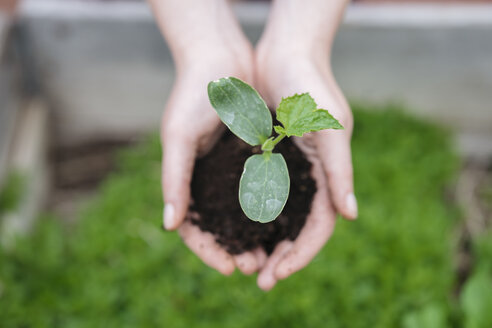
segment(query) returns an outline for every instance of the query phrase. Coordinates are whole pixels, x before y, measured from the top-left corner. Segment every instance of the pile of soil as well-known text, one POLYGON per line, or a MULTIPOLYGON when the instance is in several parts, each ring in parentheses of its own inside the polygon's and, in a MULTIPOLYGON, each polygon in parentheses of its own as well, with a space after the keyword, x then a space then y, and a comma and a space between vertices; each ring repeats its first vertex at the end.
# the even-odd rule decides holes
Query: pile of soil
POLYGON ((220 244, 231 254, 239 254, 262 246, 269 255, 278 243, 286 239, 295 240, 304 224, 310 209, 313 196, 316 190, 315 183, 310 175, 311 164, 292 141, 285 139, 277 145, 275 151, 283 154, 287 163, 291 182, 289 198, 284 209, 278 218, 272 222, 264 224, 252 221, 246 217, 240 207, 238 196, 239 183, 245 160, 254 153, 262 153, 258 146, 253 148, 235 136, 228 130, 211 151, 204 157, 196 161, 191 187, 192 201, 190 208, 191 221, 203 231, 210 232, 216 236, 216 241, 220 244))

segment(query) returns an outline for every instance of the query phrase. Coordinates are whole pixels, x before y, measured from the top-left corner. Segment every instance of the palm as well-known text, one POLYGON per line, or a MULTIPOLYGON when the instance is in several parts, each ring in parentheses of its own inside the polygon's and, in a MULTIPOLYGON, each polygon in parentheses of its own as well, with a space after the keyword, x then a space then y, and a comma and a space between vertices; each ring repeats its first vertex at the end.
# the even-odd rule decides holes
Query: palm
POLYGON ((299 60, 296 65, 291 62, 287 63, 278 58, 271 60, 266 59, 257 68, 257 80, 260 91, 271 107, 275 107, 283 97, 296 93, 309 92, 317 102, 320 108, 326 109, 341 122, 346 130, 325 130, 307 134, 302 138, 293 139, 312 164, 311 175, 316 182, 317 190, 314 196, 312 206, 305 225, 294 242, 285 241, 279 245, 268 259, 258 278, 258 284, 264 289, 271 289, 279 279, 283 279, 306 266, 325 244, 332 234, 335 225, 336 211, 340 212, 351 219, 356 216, 344 206, 346 189, 351 189, 351 181, 350 138, 352 127, 351 113, 345 100, 329 71, 307 60, 299 60))
POLYGON ((233 61, 229 61, 229 66, 223 63, 202 65, 197 69, 191 69, 181 73, 174 87, 170 98, 168 102, 162 123, 162 133, 164 154, 163 167, 163 192, 167 202, 181 205, 171 214, 179 219, 169 224, 165 222, 166 228, 171 229, 178 228, 180 235, 189 248, 208 265, 224 274, 231 274, 236 266, 246 274, 250 274, 258 270, 262 265, 266 256, 261 250, 257 250, 239 255, 232 256, 216 243, 214 237, 211 233, 203 232, 196 226, 191 223, 188 211, 188 205, 190 201, 190 184, 193 167, 196 157, 205 154, 214 144, 220 136, 223 130, 223 126, 209 102, 206 85, 211 81, 224 76, 237 76, 246 80, 251 79, 251 74, 245 73, 240 65, 235 65, 233 61))

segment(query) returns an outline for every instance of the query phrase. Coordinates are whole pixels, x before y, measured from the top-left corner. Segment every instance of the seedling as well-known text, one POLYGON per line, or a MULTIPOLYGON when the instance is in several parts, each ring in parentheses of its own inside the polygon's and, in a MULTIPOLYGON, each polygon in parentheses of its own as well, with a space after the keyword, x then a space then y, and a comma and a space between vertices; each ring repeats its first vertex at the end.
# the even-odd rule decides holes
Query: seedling
POLYGON ((304 133, 328 129, 343 129, 342 125, 326 110, 317 108, 315 101, 308 93, 298 94, 287 98, 283 98, 276 110, 277 119, 282 125, 273 126, 277 136, 272 136, 272 116, 267 106, 256 90, 246 83, 234 77, 227 77, 208 83, 208 95, 211 103, 222 121, 233 133, 251 146, 261 145, 262 154, 251 155, 246 161, 240 181, 239 190, 239 200, 241 208, 249 219, 263 223, 275 220, 281 212, 286 203, 290 187, 290 181, 288 169, 284 157, 279 153, 272 153, 276 145, 284 138, 294 136, 302 137, 304 133))

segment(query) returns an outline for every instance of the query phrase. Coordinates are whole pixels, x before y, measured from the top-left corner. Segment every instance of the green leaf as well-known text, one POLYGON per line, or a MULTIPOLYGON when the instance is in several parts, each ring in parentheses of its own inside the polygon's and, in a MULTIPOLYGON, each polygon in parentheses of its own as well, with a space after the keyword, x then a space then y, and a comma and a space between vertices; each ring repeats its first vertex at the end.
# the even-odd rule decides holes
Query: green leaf
POLYGON ((262 144, 261 149, 263 152, 268 151, 272 151, 274 147, 274 137, 270 137, 262 144))
POLYGON ((317 108, 317 105, 312 97, 307 93, 297 94, 287 98, 283 98, 277 109, 277 119, 282 123, 283 127, 275 126, 275 131, 278 133, 284 133, 289 137, 293 135, 301 137, 304 133, 322 130, 325 129, 343 129, 343 126, 326 110, 317 108))
POLYGON ((276 125, 275 127, 274 125, 274 129, 276 133, 281 134, 287 134, 285 129, 281 126, 280 125, 276 125))
POLYGON ((460 299, 466 323, 465 327, 475 328, 488 327, 492 327, 492 276, 486 271, 479 271, 471 276, 464 286, 460 299))
POLYGON ((254 221, 258 221, 262 223, 273 221, 281 212, 287 200, 290 186, 290 180, 286 162, 281 154, 276 154, 266 153, 262 155, 252 155, 245 163, 243 173, 240 180, 239 195, 240 205, 247 217, 254 221))
POLYGON ((403 328, 444 328, 448 327, 446 320, 446 311, 440 303, 435 302, 426 305, 418 310, 407 313, 403 318, 403 328))
POLYGON ((272 130, 272 118, 269 110, 264 101, 260 96, 257 91, 246 83, 234 77, 229 77, 213 81, 208 84, 208 94, 210 102, 218 114, 223 123, 237 136, 249 144, 253 146, 262 144, 271 134, 272 130))

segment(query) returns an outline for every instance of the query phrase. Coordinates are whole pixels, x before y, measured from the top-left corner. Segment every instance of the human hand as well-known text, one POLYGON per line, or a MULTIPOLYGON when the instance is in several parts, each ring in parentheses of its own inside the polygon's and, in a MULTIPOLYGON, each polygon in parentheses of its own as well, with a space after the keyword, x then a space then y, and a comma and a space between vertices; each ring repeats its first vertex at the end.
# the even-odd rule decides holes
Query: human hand
POLYGON ((299 144, 313 164, 313 175, 316 180, 318 190, 314 197, 311 213, 303 230, 294 243, 282 242, 267 261, 264 251, 258 250, 233 258, 216 244, 211 234, 203 233, 185 219, 190 197, 190 184, 195 156, 199 153, 207 150, 218 136, 219 121, 208 102, 205 89, 208 81, 225 76, 235 76, 249 82, 251 78, 253 60, 242 60, 251 54, 250 46, 243 46, 247 41, 225 0, 212 0, 205 2, 198 0, 177 1, 171 0, 150 0, 159 25, 171 49, 177 69, 178 76, 168 104, 162 127, 163 147, 163 189, 165 197, 165 228, 175 229, 181 224, 180 233, 184 241, 206 263, 227 275, 234 270, 234 261, 243 272, 250 273, 262 268, 258 278, 259 286, 265 289, 272 288, 278 279, 282 279, 306 265, 319 250, 330 236, 334 226, 335 209, 349 218, 355 218, 357 210, 356 202, 352 192, 352 174, 350 154, 350 136, 352 128, 352 118, 346 102, 336 84, 326 63, 333 38, 348 0, 327 1, 323 0, 314 0, 307 6, 303 0, 290 0, 274 1, 267 27, 256 57, 257 85, 270 103, 278 103, 281 97, 304 90, 309 91, 321 107, 328 109, 346 128, 342 131, 319 131, 299 144))
POLYGON ((187 218, 190 196, 190 185, 194 163, 197 156, 206 153, 220 136, 222 131, 222 125, 217 115, 209 103, 206 87, 209 81, 225 76, 237 76, 247 81, 252 78, 251 52, 245 53, 242 60, 225 52, 210 49, 216 53, 205 60, 201 57, 186 65, 179 72, 173 89, 165 110, 162 126, 163 164, 162 174, 165 203, 164 216, 164 225, 166 229, 171 230, 178 228, 180 235, 189 248, 208 265, 225 275, 233 272, 236 265, 243 273, 250 274, 258 270, 259 264, 266 257, 261 251, 247 252, 240 255, 232 256, 216 243, 213 235, 202 231, 187 218))
POLYGON ((333 232, 337 212, 349 219, 355 219, 357 215, 357 205, 353 190, 353 185, 350 141, 353 124, 351 111, 330 70, 327 57, 317 57, 295 52, 289 53, 284 48, 279 51, 269 43, 261 42, 256 53, 256 85, 270 107, 275 108, 283 97, 297 93, 309 92, 320 108, 327 109, 344 126, 344 130, 324 130, 308 134, 294 140, 312 164, 312 176, 316 182, 317 190, 314 196, 311 211, 302 230, 294 242, 284 241, 279 244, 267 260, 258 277, 258 286, 266 291, 274 287, 277 281, 285 278, 306 266, 325 244, 333 232))
POLYGON ((190 199, 190 185, 195 158, 211 148, 220 135, 221 122, 208 101, 207 86, 210 81, 226 76, 235 76, 251 82, 253 74, 253 63, 252 48, 243 33, 226 0, 188 0, 184 1, 166 0, 150 0, 156 19, 174 58, 177 74, 176 80, 163 117, 161 131, 163 150, 162 184, 165 205, 164 212, 164 227, 169 230, 178 229, 183 240, 191 250, 207 264, 224 274, 232 273, 236 265, 243 273, 250 274, 258 270, 266 259, 265 252, 258 250, 233 257, 217 244, 212 234, 203 232, 187 218, 190 199))

